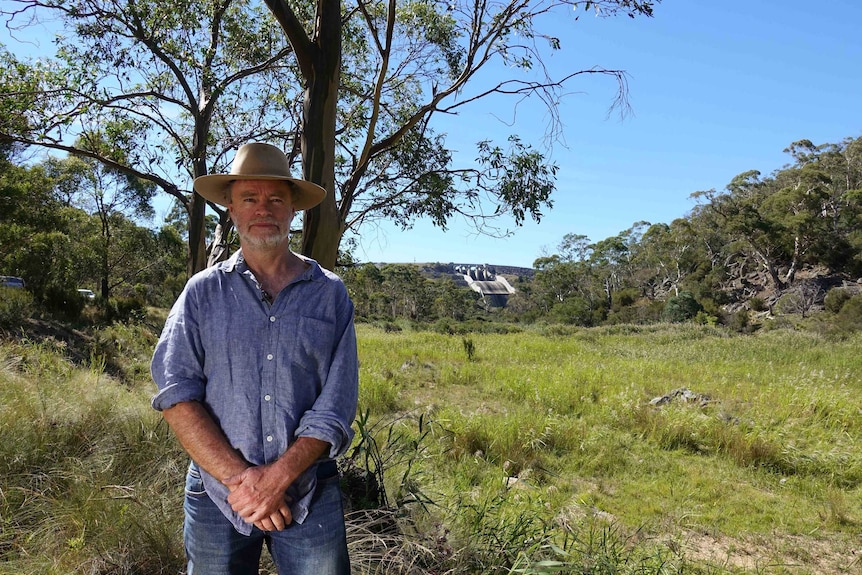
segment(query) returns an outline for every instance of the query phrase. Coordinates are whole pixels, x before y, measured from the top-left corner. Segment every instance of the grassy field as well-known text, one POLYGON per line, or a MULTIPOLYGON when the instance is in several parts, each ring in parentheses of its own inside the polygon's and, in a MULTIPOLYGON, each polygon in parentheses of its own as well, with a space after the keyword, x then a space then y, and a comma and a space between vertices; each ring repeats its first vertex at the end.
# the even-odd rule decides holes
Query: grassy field
MULTIPOLYGON (((862 572, 862 336, 830 340, 800 331, 776 330, 740 337, 706 326, 686 325, 595 329, 535 328, 516 333, 451 335, 410 331, 394 332, 360 324, 361 388, 353 466, 377 474, 385 484, 386 510, 353 510, 349 517, 355 573, 690 573, 825 574, 862 572)), ((180 487, 186 460, 160 418, 147 405, 153 390, 146 369, 155 334, 143 326, 105 328, 91 337, 41 337, 0 344, 0 573, 37 574, 85 573, 174 574, 182 570, 180 487)))

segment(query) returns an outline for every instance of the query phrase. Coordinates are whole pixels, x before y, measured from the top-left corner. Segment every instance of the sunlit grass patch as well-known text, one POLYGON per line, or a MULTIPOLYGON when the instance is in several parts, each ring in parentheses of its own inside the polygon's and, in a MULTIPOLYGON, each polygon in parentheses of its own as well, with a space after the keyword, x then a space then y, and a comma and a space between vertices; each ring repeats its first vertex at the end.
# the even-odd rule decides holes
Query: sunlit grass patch
POLYGON ((0 554, 13 573, 38 573, 102 572, 112 567, 136 565, 140 572, 157 572, 166 565, 177 565, 182 548, 176 537, 181 497, 182 456, 166 425, 149 406, 149 390, 129 388, 97 369, 73 366, 60 356, 46 350, 46 344, 0 345, 0 396, 0 518, 0 554))

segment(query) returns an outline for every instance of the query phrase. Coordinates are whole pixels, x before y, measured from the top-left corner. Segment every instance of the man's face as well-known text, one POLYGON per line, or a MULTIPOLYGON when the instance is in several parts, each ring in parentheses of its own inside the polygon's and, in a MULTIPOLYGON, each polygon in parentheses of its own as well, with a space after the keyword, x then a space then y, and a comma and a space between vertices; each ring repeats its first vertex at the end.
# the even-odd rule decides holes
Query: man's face
POLYGON ((248 247, 272 248, 288 244, 290 225, 295 214, 290 186, 286 181, 260 180, 236 180, 232 185, 228 207, 243 246, 248 247))

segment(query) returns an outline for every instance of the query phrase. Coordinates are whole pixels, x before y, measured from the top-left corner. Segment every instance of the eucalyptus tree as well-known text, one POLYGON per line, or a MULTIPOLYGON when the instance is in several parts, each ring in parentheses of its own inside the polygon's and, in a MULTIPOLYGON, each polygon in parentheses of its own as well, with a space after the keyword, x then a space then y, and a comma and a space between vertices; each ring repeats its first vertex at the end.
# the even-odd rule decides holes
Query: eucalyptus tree
POLYGON ((480 309, 481 295, 470 289, 465 289, 449 277, 443 277, 428 285, 433 299, 433 306, 434 314, 439 318, 446 318, 461 321, 466 319, 474 312, 480 309))
POLYGON ((616 235, 597 242, 591 246, 589 262, 594 276, 600 283, 605 305, 609 310, 612 306, 614 293, 627 286, 634 273, 633 262, 638 245, 644 232, 650 224, 642 221, 634 224, 628 229, 616 235))
POLYGON ((686 218, 679 218, 668 224, 660 223, 651 225, 642 235, 634 257, 636 284, 645 296, 652 300, 669 295, 678 296, 683 283, 708 261, 704 257, 702 241, 691 221, 686 218))
POLYGON ((858 252, 862 244, 859 231, 862 202, 862 144, 857 140, 848 139, 841 143, 816 146, 806 139, 795 142, 786 150, 796 161, 766 177, 754 170, 742 173, 733 178, 722 193, 711 190, 693 194, 702 204, 693 211, 694 221, 701 221, 700 231, 710 230, 708 237, 720 236, 724 246, 719 247, 729 280, 741 281, 750 271, 762 270, 767 273, 774 289, 779 293, 793 285, 798 271, 804 266, 823 265, 836 272, 860 270, 858 252))
POLYGON ((424 278, 416 266, 407 264, 388 264, 381 269, 382 282, 381 287, 389 308, 389 315, 393 318, 404 318, 415 320, 427 317, 432 305, 432 297, 429 291, 430 287, 430 280, 424 278))
POLYGON ((351 298, 355 303, 355 313, 357 318, 370 319, 388 314, 386 297, 383 293, 382 285, 384 280, 379 268, 371 262, 345 268, 340 274, 351 298))
POLYGON ((809 222, 819 228, 811 242, 810 257, 836 271, 844 271, 856 275, 862 271, 862 236, 859 232, 862 227, 862 138, 846 138, 841 142, 815 145, 809 140, 801 140, 793 143, 785 150, 796 162, 781 172, 787 172, 785 180, 791 180, 787 186, 789 193, 795 190, 797 198, 810 207, 809 222))
POLYGON ((3 274, 23 277, 27 283, 28 289, 42 302, 47 291, 53 287, 67 283, 73 272, 66 229, 66 222, 61 205, 52 193, 52 181, 42 165, 23 167, 3 157, 0 161, 0 269, 3 274))
POLYGON ((601 306, 602 298, 596 297, 597 292, 594 288, 596 280, 591 262, 594 246, 586 235, 570 233, 564 236, 557 248, 557 253, 535 260, 533 266, 538 270, 532 281, 532 297, 543 313, 556 315, 559 320, 561 316, 569 316, 569 322, 572 316, 580 316, 575 323, 590 324, 594 314, 601 306), (554 307, 564 310, 553 313, 554 307), (583 321, 583 316, 587 317, 588 321, 583 321))
MULTIPOLYGON (((204 201, 190 190, 190 178, 224 168, 230 151, 245 140, 264 139, 285 145, 292 159, 301 156, 304 177, 323 185, 329 193, 321 205, 304 213, 301 251, 332 268, 344 232, 382 216, 408 228, 417 217, 427 216, 441 228, 459 214, 491 234, 498 230, 484 225, 502 214, 509 214, 517 225, 549 208, 557 167, 514 135, 506 143, 478 141, 476 164, 455 167, 443 134, 434 132, 434 117, 456 114, 489 97, 536 98, 549 109, 551 140, 562 132, 557 107, 574 78, 588 73, 613 76, 619 88, 617 103, 625 109, 627 88, 624 71, 597 67, 571 71, 556 79, 549 76, 542 60, 564 43, 540 31, 540 20, 590 11, 602 16, 651 16, 654 0, 496 0, 410 0, 382 2, 323 0, 307 4, 268 0, 269 15, 247 0, 179 0, 168 4, 151 0, 10 0, 6 28, 27 27, 43 17, 57 18, 67 36, 59 36, 57 59, 25 62, 5 54, 16 72, 14 87, 0 94, 0 105, 26 117, 26 125, 2 130, 0 137, 88 156, 151 181, 179 200, 189 213, 190 272, 204 266, 204 201), (128 163, 96 156, 65 143, 68 133, 81 135, 98 128, 113 135, 116 147, 128 151, 128 163), (486 70, 499 63, 511 76, 489 80, 486 70), (270 13, 285 33, 276 35, 270 13)), ((221 216, 222 230, 229 223, 223 212, 212 206, 221 216)))
MULTIPOLYGON (((150 218, 153 214, 151 201, 155 191, 155 183, 138 178, 125 171, 111 168, 89 157, 71 156, 62 160, 50 158, 45 162, 47 173, 55 181, 55 194, 68 205, 82 210, 96 219, 98 223, 98 231, 88 238, 91 243, 89 252, 95 257, 101 295, 107 301, 113 286, 130 281, 132 272, 117 273, 126 266, 125 262, 136 259, 136 254, 122 247, 138 246, 141 242, 129 238, 140 236, 139 227, 131 223, 134 218, 150 218)), ((152 262, 159 260, 159 254, 146 254, 145 261, 152 262)), ((83 150, 89 147, 76 142, 83 150)))
POLYGON ((695 215, 708 220, 709 225, 720 231, 723 237, 723 244, 720 248, 728 276, 733 279, 744 277, 749 272, 762 270, 767 273, 775 290, 779 292, 787 286, 781 276, 781 269, 786 266, 789 260, 784 239, 786 234, 782 222, 772 217, 764 207, 764 200, 774 192, 774 180, 761 178, 761 172, 750 170, 735 176, 722 193, 712 190, 695 192, 691 197, 706 202, 693 211, 695 215))
MULTIPOLYGON (((168 3, 155 0, 10 0, 1 8, 9 34, 27 41, 19 45, 20 52, 32 47, 31 34, 60 27, 54 41, 56 53, 36 58, 1 53, 7 75, 0 88, 0 109, 11 118, 0 123, 0 139, 62 151, 97 161, 108 168, 154 184, 178 201, 188 213, 189 272, 206 266, 205 201, 191 189, 192 178, 223 168, 233 149, 250 139, 282 141, 287 148, 292 144, 300 115, 289 95, 280 88, 295 82, 296 75, 286 58, 292 50, 279 34, 272 34, 274 24, 266 9, 252 2, 236 0, 176 0, 168 3), (105 146, 83 146, 96 135, 105 146)), ((225 222, 227 216, 216 206, 211 206, 225 222)))
POLYGON ((377 217, 391 218, 407 228, 417 216, 428 216, 435 225, 445 228, 451 217, 462 215, 482 227, 489 219, 508 212, 518 225, 527 217, 540 219, 553 191, 556 167, 514 135, 507 144, 478 141, 476 165, 452 167, 452 154, 445 146, 444 135, 434 132, 432 119, 439 114, 454 114, 490 96, 511 96, 517 101, 534 96, 547 106, 552 122, 548 132, 555 137, 561 129, 556 109, 569 82, 581 74, 609 74, 619 82, 619 102, 625 105, 626 79, 622 71, 595 67, 587 70, 573 70, 560 78, 548 77, 542 55, 563 45, 561 40, 542 33, 538 28, 542 17, 562 17, 580 9, 604 15, 652 16, 653 1, 495 0, 371 0, 317 0, 314 18, 306 22, 286 0, 266 0, 294 50, 305 87, 302 134, 304 175, 330 191, 323 203, 305 214, 302 251, 332 266, 343 233, 377 217), (510 77, 488 79, 481 73, 498 62, 512 72, 510 77), (346 38, 362 49, 351 54, 341 49, 346 38), (539 77, 519 73, 538 70, 539 77), (486 214, 486 198, 493 208, 486 214))
POLYGON ((778 223, 774 228, 779 232, 778 241, 783 243, 783 251, 787 259, 783 281, 788 286, 793 284, 798 270, 804 265, 816 265, 822 262, 837 243, 843 243, 843 238, 831 237, 829 219, 823 215, 830 198, 829 188, 831 181, 831 176, 813 164, 785 169, 777 172, 771 180, 772 193, 764 198, 762 209, 764 216, 778 223))

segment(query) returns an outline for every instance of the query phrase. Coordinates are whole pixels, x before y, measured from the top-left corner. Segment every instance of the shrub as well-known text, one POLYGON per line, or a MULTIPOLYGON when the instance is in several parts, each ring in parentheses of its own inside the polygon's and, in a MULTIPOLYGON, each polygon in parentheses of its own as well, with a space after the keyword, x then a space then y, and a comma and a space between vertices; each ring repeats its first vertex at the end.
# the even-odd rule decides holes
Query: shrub
MULTIPOLYGON (((699 311, 693 319, 696 324, 703 325, 715 326, 718 322, 718 317, 711 315, 704 311, 699 311)), ((746 317, 746 324, 747 322, 747 314, 746 317)))
POLYGON ((26 318, 30 317, 33 311, 33 296, 27 290, 2 287, 0 287, 0 328, 11 328, 19 326, 26 318))
POLYGON ((446 318, 439 319, 430 326, 432 331, 442 334, 447 335, 453 335, 457 332, 457 327, 453 321, 446 318))
POLYGON ((622 308, 633 305, 638 300, 640 295, 638 290, 634 288, 626 288, 615 293, 613 298, 612 311, 618 311, 622 308))
POLYGON ((862 327, 862 293, 847 300, 840 309, 836 317, 836 325, 840 328, 846 331, 859 331, 862 327))
POLYGON ((594 314, 589 303, 581 297, 574 297, 555 305, 550 311, 548 316, 551 321, 572 325, 589 326, 594 325, 594 314))
POLYGON ((826 310, 836 314, 839 313, 844 304, 854 296, 847 288, 835 288, 828 291, 824 299, 824 306, 826 310))
POLYGON ((658 301, 652 301, 643 299, 636 302, 634 304, 621 307, 609 313, 605 323, 610 325, 623 324, 644 324, 656 322, 661 318, 662 311, 664 307, 664 302, 658 301))
POLYGON ((46 311, 59 319, 71 321, 75 321, 79 319, 84 308, 85 302, 74 287, 56 286, 49 286, 45 291, 43 304, 46 311))
POLYGON ((145 303, 141 298, 135 296, 133 297, 124 297, 110 298, 106 311, 107 318, 112 321, 125 322, 131 320, 141 320, 146 316, 145 303))
POLYGON ((751 331, 750 319, 748 313, 745 309, 741 309, 736 312, 727 315, 725 319, 725 324, 731 329, 737 332, 744 333, 749 333, 751 331))
POLYGON ((682 292, 677 296, 671 297, 667 302, 662 313, 662 319, 669 322, 678 323, 693 319, 699 312, 704 310, 703 306, 697 301, 692 293, 688 292, 682 292))

